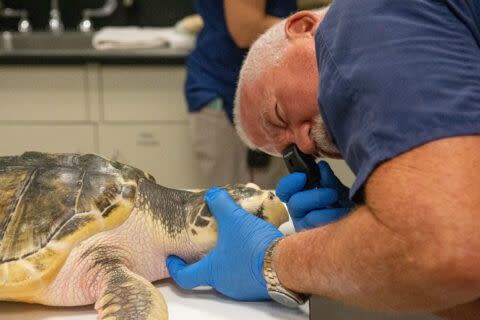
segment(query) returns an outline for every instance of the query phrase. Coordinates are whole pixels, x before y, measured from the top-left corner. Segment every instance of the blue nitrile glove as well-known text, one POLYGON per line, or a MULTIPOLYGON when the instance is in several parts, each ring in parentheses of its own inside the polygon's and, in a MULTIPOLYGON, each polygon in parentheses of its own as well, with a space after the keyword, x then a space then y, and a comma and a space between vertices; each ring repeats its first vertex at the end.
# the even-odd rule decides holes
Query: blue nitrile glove
POLYGON ((270 299, 262 272, 262 267, 265 253, 269 245, 276 239, 284 235, 271 224, 260 219, 241 208, 230 196, 225 190, 214 187, 205 194, 205 199, 210 210, 217 220, 219 233, 217 243, 213 250, 206 255, 203 259, 191 265, 187 265, 184 261, 174 255, 167 258, 167 267, 171 276, 178 285, 185 289, 191 289, 199 286, 208 285, 225 295, 237 300, 250 301, 270 299))
POLYGON ((320 188, 307 190, 303 190, 307 179, 305 173, 292 173, 282 178, 276 186, 276 194, 282 201, 286 203, 296 231, 309 229, 325 225, 338 220, 347 214, 354 205, 348 198, 349 192, 349 188, 343 185, 330 168, 327 162, 321 160, 318 164, 320 171, 321 179, 320 188))

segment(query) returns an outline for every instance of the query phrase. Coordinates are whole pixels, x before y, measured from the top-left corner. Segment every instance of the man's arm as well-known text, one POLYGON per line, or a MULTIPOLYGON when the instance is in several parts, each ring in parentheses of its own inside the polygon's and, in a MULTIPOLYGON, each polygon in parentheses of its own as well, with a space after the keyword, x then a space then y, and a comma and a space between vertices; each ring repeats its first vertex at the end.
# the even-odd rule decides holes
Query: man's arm
POLYGON ((260 35, 273 25, 280 21, 280 18, 266 14, 266 0, 224 0, 224 10, 227 27, 236 44, 241 48, 248 48, 257 38, 260 35))
POLYGON ((281 283, 292 290, 318 294, 356 305, 377 310, 414 311, 437 311, 476 300, 480 297, 480 213, 480 137, 458 137, 433 142, 410 151, 383 164, 372 174, 366 185, 366 205, 358 208, 351 215, 335 224, 289 236, 279 243, 275 260, 275 266, 281 283))

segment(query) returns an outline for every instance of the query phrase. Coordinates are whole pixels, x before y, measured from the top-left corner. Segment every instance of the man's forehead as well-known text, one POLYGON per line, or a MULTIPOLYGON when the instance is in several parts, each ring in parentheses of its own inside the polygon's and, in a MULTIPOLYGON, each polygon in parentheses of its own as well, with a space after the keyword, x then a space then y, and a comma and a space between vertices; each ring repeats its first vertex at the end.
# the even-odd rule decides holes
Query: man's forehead
POLYGON ((259 111, 267 107, 272 97, 270 93, 270 87, 267 83, 267 81, 262 81, 262 78, 258 78, 253 81, 244 84, 244 89, 242 93, 242 99, 245 103, 243 104, 246 110, 250 110, 251 111, 255 110, 259 111))
POLYGON ((245 84, 241 99, 242 103, 242 111, 256 117, 259 117, 271 107, 275 98, 272 92, 271 88, 272 86, 268 84, 268 80, 263 77, 259 77, 245 84))
POLYGON ((243 92, 241 94, 241 108, 240 110, 242 122, 248 136, 255 136, 261 124, 260 118, 262 111, 264 108, 263 104, 264 100, 259 96, 259 93, 256 87, 248 83, 244 88, 243 92))

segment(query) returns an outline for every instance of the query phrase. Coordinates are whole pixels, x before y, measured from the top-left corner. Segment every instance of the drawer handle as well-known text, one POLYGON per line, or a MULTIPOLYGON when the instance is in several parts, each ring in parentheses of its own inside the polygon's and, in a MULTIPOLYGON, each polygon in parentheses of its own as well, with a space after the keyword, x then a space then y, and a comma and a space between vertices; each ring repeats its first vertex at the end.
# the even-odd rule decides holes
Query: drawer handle
POLYGON ((139 133, 138 137, 136 142, 137 146, 150 147, 158 146, 159 145, 159 141, 155 138, 155 134, 152 132, 144 131, 139 133))

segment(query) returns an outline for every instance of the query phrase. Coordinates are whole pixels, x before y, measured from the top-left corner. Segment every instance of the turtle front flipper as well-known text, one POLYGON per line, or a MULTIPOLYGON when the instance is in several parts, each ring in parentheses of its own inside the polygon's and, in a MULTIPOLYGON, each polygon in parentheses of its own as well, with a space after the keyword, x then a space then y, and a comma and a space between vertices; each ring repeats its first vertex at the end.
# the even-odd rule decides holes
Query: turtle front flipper
POLYGON ((110 268, 105 275, 102 285, 103 289, 101 294, 95 305, 98 315, 98 319, 105 320, 168 320, 168 313, 166 304, 162 295, 152 284, 142 277, 132 272, 123 265, 118 265, 110 268))

